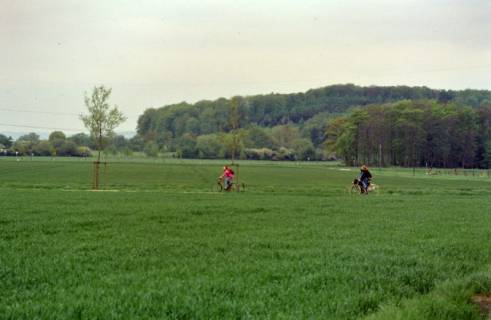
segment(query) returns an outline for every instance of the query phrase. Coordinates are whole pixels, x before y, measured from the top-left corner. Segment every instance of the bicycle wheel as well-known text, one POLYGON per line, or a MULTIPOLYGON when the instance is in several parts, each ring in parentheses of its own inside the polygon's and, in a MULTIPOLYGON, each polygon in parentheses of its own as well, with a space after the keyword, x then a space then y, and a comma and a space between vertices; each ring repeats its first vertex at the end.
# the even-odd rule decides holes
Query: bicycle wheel
POLYGON ((352 185, 349 190, 350 195, 354 195, 361 194, 361 191, 360 186, 356 185, 352 185))
POLYGON ((223 191, 223 187, 222 184, 218 183, 217 183, 213 185, 212 190, 214 192, 221 192, 223 191))

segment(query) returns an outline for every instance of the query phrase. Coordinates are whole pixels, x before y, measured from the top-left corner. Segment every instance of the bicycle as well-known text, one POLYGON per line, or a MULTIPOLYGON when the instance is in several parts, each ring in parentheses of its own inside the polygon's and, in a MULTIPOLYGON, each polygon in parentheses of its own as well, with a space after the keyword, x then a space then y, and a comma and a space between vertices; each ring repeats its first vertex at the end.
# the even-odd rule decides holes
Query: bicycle
POLYGON ((225 188, 224 183, 224 179, 222 178, 217 178, 217 183, 213 185, 212 190, 212 191, 219 192, 229 192, 233 191, 238 192, 244 192, 246 187, 245 183, 243 182, 242 182, 238 184, 234 181, 233 181, 231 186, 227 189, 225 188))
POLYGON ((354 179, 352 184, 349 188, 349 193, 352 195, 359 194, 363 194, 368 195, 369 193, 373 193, 378 194, 379 190, 379 186, 371 182, 370 181, 366 191, 364 190, 362 182, 357 179, 354 179))

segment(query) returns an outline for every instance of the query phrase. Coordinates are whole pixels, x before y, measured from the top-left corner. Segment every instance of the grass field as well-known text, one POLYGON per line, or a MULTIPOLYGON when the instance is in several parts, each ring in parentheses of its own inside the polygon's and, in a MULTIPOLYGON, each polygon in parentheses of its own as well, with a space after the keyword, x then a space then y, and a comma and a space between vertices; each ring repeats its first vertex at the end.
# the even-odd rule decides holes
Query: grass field
POLYGON ((0 319, 210 319, 248 318, 297 319, 481 319, 479 308, 469 303, 473 293, 491 293, 491 181, 486 172, 427 176, 424 170, 374 169, 375 182, 382 187, 379 195, 349 196, 347 189, 357 170, 321 163, 240 162, 240 178, 248 185, 245 193, 211 193, 223 161, 119 160, 110 164, 103 176, 103 184, 108 192, 91 192, 91 161, 75 159, 38 159, 18 161, 0 158, 0 319))

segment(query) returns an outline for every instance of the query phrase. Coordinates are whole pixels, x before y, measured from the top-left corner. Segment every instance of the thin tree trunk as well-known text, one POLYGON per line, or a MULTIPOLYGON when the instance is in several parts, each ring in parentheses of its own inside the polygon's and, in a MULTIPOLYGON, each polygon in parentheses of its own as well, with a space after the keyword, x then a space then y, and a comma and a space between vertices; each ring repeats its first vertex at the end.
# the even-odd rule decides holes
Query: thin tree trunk
POLYGON ((102 127, 99 131, 98 144, 98 155, 94 170, 95 170, 94 179, 94 189, 97 190, 99 189, 99 179, 100 171, 99 169, 101 157, 102 143, 102 127))

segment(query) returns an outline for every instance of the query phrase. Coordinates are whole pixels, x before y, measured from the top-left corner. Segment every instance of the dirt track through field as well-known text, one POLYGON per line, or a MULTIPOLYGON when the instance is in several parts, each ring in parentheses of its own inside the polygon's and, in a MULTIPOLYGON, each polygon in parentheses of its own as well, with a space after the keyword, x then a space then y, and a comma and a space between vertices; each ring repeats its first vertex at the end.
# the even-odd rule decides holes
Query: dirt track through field
POLYGON ((479 305, 482 314, 491 317, 491 294, 479 294, 474 296, 473 295, 472 302, 474 303, 478 305, 479 305))

